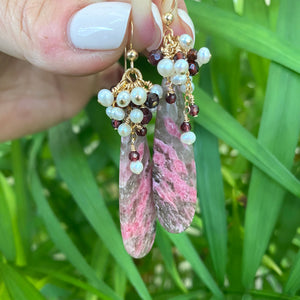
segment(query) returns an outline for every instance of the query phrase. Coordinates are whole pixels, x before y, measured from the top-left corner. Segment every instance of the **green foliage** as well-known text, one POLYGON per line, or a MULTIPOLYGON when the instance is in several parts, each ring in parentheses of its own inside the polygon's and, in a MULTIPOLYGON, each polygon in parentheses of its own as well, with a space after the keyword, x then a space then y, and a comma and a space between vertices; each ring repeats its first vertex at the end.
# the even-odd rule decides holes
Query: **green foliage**
MULTIPOLYGON (((300 299, 300 190, 299 173, 300 85, 299 0, 272 0, 268 7, 263 0, 204 0, 200 1, 187 0, 186 3, 196 27, 198 49, 206 43, 213 54, 211 63, 202 67, 200 79, 196 83, 195 96, 201 110, 193 125, 197 138, 195 149, 199 206, 192 225, 185 233, 177 235, 169 234, 159 225, 153 250, 144 259, 134 260, 124 251, 119 228, 118 205, 118 191, 119 137, 112 129, 103 109, 92 99, 85 110, 73 119, 42 133, 0 145, 0 300, 28 300, 49 299, 53 300, 142 299, 300 299)), ((145 78, 158 82, 153 70, 142 57, 138 63, 145 78)))

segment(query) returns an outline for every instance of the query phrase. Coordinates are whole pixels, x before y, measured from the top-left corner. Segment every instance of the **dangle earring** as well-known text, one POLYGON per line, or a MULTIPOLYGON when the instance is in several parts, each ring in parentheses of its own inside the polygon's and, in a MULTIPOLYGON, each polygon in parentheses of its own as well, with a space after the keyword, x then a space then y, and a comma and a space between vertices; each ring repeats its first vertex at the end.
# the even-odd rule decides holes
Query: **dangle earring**
POLYGON ((166 230, 172 233, 179 233, 187 229, 192 222, 195 211, 197 199, 196 178, 196 170, 193 147, 196 137, 192 131, 189 116, 196 117, 199 111, 198 107, 195 103, 193 94, 194 86, 192 82, 192 76, 197 74, 201 65, 207 63, 210 59, 211 55, 208 49, 204 47, 198 51, 193 49, 194 43, 193 38, 186 34, 179 36, 175 36, 170 26, 174 18, 174 12, 177 7, 177 1, 175 0, 174 7, 172 11, 163 15, 163 21, 165 25, 165 32, 161 49, 151 51, 147 60, 153 65, 157 67, 158 73, 163 76, 162 88, 163 87, 165 101, 160 101, 157 112, 154 141, 153 168, 153 195, 159 221, 166 230))
POLYGON ((125 50, 125 71, 120 82, 111 91, 104 89, 99 92, 98 97, 98 102, 106 107, 106 113, 112 120, 112 125, 118 132, 121 137, 121 147, 119 172, 119 210, 121 231, 124 245, 127 252, 135 258, 140 258, 144 256, 151 250, 155 237, 156 221, 156 214, 152 192, 152 166, 150 160, 150 154, 146 136, 147 130, 146 126, 150 121, 152 117, 151 109, 156 107, 163 92, 161 86, 157 85, 153 85, 150 81, 144 81, 140 70, 134 67, 134 62, 138 57, 138 53, 132 48, 133 26, 131 22, 131 40, 129 50, 125 50), (130 67, 127 69, 127 60, 130 60, 130 67))

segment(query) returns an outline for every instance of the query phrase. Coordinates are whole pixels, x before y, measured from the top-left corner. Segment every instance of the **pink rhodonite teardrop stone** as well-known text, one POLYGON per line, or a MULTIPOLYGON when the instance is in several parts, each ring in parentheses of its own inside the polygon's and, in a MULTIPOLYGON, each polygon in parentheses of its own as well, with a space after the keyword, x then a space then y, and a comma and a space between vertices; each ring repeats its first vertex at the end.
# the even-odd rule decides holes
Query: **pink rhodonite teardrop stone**
POLYGON ((184 120, 184 101, 182 93, 176 90, 177 101, 173 104, 169 104, 165 101, 160 101, 157 113, 154 142, 153 169, 153 194, 158 217, 160 223, 166 230, 172 233, 179 233, 187 229, 192 222, 195 211, 197 199, 196 178, 196 170, 194 156, 193 146, 184 144, 180 140, 181 132, 180 127, 184 120))
POLYGON ((150 155, 146 137, 137 137, 135 146, 140 155, 140 160, 144 166, 142 173, 138 175, 131 172, 130 167, 131 162, 128 157, 131 150, 131 142, 129 137, 122 137, 121 142, 120 167, 119 182, 119 210, 122 236, 124 245, 127 252, 134 258, 140 258, 146 255, 151 249, 155 238, 156 220, 156 213, 153 200, 152 187, 152 167, 150 161, 150 155))

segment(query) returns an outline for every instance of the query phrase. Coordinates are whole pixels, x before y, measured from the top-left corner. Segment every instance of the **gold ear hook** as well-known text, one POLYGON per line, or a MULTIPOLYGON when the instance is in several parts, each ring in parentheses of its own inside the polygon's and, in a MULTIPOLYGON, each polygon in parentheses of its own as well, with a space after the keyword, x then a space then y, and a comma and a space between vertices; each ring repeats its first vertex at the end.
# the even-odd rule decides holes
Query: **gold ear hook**
POLYGON ((125 71, 127 68, 127 58, 130 62, 130 67, 133 68, 134 68, 134 61, 138 58, 138 54, 136 50, 133 49, 133 23, 131 20, 131 29, 130 42, 129 47, 130 47, 128 51, 127 52, 127 47, 125 47, 124 57, 125 59, 125 64, 124 62, 125 71))
POLYGON ((174 4, 171 6, 171 10, 163 15, 163 18, 162 18, 165 25, 168 26, 173 22, 174 18, 175 11, 177 10, 177 0, 174 0, 172 3, 174 4))

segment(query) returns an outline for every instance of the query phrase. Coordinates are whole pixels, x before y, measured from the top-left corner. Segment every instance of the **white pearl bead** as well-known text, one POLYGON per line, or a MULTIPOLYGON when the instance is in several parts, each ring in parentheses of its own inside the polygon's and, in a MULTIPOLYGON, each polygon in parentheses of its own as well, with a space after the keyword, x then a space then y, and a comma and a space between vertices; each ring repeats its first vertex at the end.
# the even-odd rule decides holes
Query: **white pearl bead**
POLYGON ((144 116, 143 112, 139 109, 133 109, 130 113, 130 120, 134 123, 139 123, 143 120, 144 116))
POLYGON ((189 145, 191 145, 195 142, 196 138, 196 136, 193 132, 189 131, 190 132, 186 132, 182 134, 180 139, 182 143, 189 145))
POLYGON ((119 120, 120 121, 124 119, 125 115, 125 114, 124 110, 118 107, 114 107, 111 114, 112 114, 112 118, 116 120, 119 120))
POLYGON ((210 61, 211 55, 211 54, 208 48, 204 47, 203 47, 198 51, 197 56, 197 61, 200 67, 202 64, 206 64, 210 61))
POLYGON ((99 91, 98 96, 98 102, 102 105, 106 107, 111 106, 113 102, 114 98, 114 97, 111 91, 107 89, 103 89, 99 91))
POLYGON ((130 165, 130 169, 133 173, 138 174, 140 174, 143 170, 143 164, 139 161, 134 161, 136 162, 131 162, 130 165))
POLYGON ((160 85, 156 84, 150 89, 151 94, 152 93, 153 93, 157 94, 160 99, 163 97, 163 89, 160 85))
POLYGON ((131 100, 131 98, 129 92, 125 91, 121 91, 118 95, 116 101, 119 107, 124 107, 128 106, 131 100))
POLYGON ((185 84, 187 80, 187 76, 185 75, 176 75, 172 77, 171 80, 174 85, 181 85, 185 84))
MULTIPOLYGON (((180 89, 182 93, 184 93, 185 95, 186 91, 186 85, 181 85, 180 89)), ((194 90, 194 83, 191 82, 192 93, 194 90)))
POLYGON ((167 58, 163 59, 158 63, 157 68, 159 74, 164 77, 170 77, 174 72, 174 62, 170 59, 167 58))
POLYGON ((193 48, 194 44, 193 38, 189 35, 188 34, 184 34, 180 36, 179 39, 180 46, 184 48, 185 50, 189 50, 193 48))
POLYGON ((189 66, 188 62, 184 59, 180 59, 176 61, 174 65, 174 69, 177 74, 182 74, 180 75, 187 73, 189 68, 189 66))
POLYGON ((145 103, 147 98, 147 93, 145 89, 141 87, 137 87, 133 89, 131 93, 131 100, 134 104, 139 105, 141 105, 145 103))
POLYGON ((118 132, 120 136, 125 137, 130 135, 131 133, 131 128, 128 124, 124 123, 122 124, 118 127, 118 132))
POLYGON ((113 117, 113 109, 115 109, 111 106, 110 106, 106 108, 106 115, 110 118, 112 119, 113 117))

